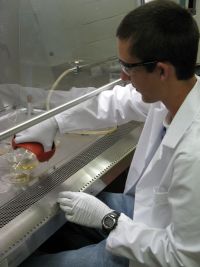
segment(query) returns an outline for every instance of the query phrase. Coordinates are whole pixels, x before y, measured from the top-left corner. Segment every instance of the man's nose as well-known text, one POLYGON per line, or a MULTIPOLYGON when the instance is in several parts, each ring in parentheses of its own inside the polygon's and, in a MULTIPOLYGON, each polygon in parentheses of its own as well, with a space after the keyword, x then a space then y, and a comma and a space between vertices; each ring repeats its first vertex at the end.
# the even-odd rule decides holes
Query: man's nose
POLYGON ((130 76, 129 76, 125 73, 122 71, 121 70, 120 77, 123 81, 130 81, 130 76))

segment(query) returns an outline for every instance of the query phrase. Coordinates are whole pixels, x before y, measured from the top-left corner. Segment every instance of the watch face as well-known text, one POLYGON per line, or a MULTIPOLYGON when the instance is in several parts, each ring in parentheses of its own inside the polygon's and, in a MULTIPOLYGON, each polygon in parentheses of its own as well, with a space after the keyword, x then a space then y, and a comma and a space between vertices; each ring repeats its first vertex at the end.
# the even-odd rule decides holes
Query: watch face
POLYGON ((106 215, 105 216, 102 221, 102 230, 106 232, 107 233, 108 233, 116 227, 120 213, 119 213, 115 211, 112 212, 106 215))
POLYGON ((109 228, 112 228, 114 225, 116 220, 115 219, 110 217, 106 217, 104 221, 105 226, 109 228))

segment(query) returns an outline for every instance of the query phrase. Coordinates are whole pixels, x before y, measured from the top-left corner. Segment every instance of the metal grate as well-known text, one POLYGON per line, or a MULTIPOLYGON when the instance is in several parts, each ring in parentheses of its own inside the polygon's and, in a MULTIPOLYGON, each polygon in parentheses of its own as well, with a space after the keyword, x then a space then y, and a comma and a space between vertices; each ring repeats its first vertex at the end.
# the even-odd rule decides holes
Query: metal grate
POLYGON ((135 128, 139 123, 132 122, 125 125, 119 127, 116 131, 111 134, 106 135, 94 143, 77 156, 70 161, 64 164, 59 168, 54 171, 45 178, 45 183, 40 187, 38 182, 29 187, 24 191, 19 194, 4 205, 0 209, 0 228, 1 228, 17 216, 22 212, 27 209, 33 204, 40 200, 43 196, 49 192, 57 186, 62 183, 68 178, 82 168, 99 155, 119 140, 125 135, 135 128))

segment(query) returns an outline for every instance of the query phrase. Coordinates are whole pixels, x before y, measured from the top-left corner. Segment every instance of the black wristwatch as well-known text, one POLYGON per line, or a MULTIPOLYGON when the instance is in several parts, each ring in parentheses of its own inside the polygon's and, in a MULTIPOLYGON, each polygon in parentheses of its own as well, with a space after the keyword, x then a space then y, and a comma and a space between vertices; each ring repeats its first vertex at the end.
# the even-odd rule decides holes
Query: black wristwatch
POLYGON ((116 211, 111 211, 113 212, 107 214, 107 216, 106 214, 102 220, 102 229, 105 233, 109 234, 117 225, 119 216, 121 216, 119 215, 121 214, 116 211))

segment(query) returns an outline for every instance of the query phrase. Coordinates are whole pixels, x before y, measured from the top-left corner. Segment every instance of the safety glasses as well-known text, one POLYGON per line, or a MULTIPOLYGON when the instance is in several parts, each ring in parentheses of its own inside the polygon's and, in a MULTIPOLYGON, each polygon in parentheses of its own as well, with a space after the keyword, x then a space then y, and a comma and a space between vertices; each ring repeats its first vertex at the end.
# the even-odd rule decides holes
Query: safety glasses
POLYGON ((119 59, 119 63, 123 72, 128 76, 130 76, 132 69, 137 67, 151 65, 156 64, 159 62, 157 61, 144 61, 136 63, 127 63, 119 59))

